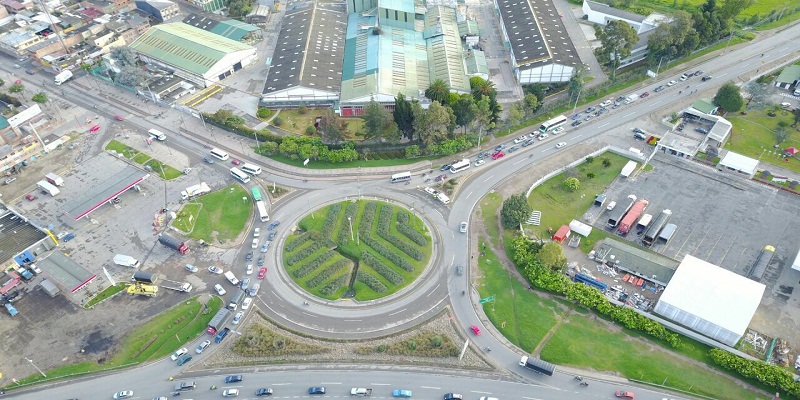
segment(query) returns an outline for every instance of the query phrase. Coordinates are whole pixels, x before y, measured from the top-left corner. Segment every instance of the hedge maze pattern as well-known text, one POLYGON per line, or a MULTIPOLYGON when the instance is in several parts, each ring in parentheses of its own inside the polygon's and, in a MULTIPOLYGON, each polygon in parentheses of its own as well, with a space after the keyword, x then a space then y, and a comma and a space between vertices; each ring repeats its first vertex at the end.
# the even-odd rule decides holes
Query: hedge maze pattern
POLYGON ((332 299, 340 298, 352 287, 356 299, 372 299, 391 294, 414 281, 424 269, 431 252, 431 243, 427 230, 420 219, 399 207, 376 201, 349 201, 329 205, 300 221, 301 234, 291 235, 283 248, 284 262, 288 272, 300 286, 319 296, 332 299), (358 232, 358 238, 354 238, 351 232, 358 232))

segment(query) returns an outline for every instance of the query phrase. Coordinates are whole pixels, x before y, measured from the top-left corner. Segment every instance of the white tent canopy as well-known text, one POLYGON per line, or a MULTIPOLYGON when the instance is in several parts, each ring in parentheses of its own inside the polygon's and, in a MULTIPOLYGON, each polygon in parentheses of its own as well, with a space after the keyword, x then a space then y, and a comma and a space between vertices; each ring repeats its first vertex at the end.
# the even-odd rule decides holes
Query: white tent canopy
POLYGON ((757 166, 759 162, 758 160, 729 151, 720 162, 719 165, 750 175, 753 175, 756 171, 757 166))
POLYGON ((591 226, 581 222, 577 220, 572 220, 569 224, 569 228, 574 232, 582 236, 586 237, 590 234, 592 230, 591 226))

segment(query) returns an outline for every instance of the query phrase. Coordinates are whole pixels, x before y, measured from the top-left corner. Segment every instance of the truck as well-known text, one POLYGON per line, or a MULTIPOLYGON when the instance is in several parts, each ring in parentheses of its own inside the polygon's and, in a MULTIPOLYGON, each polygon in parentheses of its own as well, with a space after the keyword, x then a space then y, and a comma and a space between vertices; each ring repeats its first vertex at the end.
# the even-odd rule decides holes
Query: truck
POLYGON ((33 273, 29 270, 25 268, 19 268, 19 273, 24 280, 30 280, 34 278, 34 277, 33 273))
POLYGON ((226 308, 221 308, 209 322, 207 326, 206 333, 209 335, 215 335, 217 332, 225 323, 231 312, 226 308))
POLYGON ((158 286, 152 285, 144 284, 140 282, 136 282, 130 285, 126 289, 126 293, 133 295, 141 295, 146 296, 153 297, 157 294, 158 290, 158 286))
POLYGON ((116 254, 113 259, 113 262, 117 265, 132 268, 136 268, 141 264, 138 260, 130 256, 121 254, 116 254))
POLYGON ((624 104, 629 104, 637 100, 639 97, 640 96, 635 93, 627 95, 624 101, 624 104))
POLYGON ((6 309, 12 317, 18 314, 18 310, 10 303, 5 303, 5 307, 6 309))
POLYGON ((645 199, 640 199, 634 204, 619 224, 617 230, 620 234, 625 235, 628 233, 635 222, 638 219, 649 204, 649 201, 645 199))
POLYGON ((196 385, 197 384, 193 381, 185 381, 177 383, 176 382, 174 390, 177 391, 182 391, 191 390, 195 389, 196 385))
POLYGON ((652 220, 652 215, 650 214, 644 213, 638 222, 636 226, 637 230, 637 234, 641 235, 648 226, 652 220))
POLYGON ((208 193, 212 190, 210 188, 205 181, 199 184, 188 187, 186 190, 180 192, 181 198, 185 200, 208 193))
POLYGON ((748 278, 758 281, 760 281, 767 269, 773 257, 776 250, 774 246, 766 245, 760 252, 748 275, 748 278))
POLYGON ((351 391, 351 396, 357 396, 362 397, 371 396, 373 390, 370 388, 352 388, 351 391))
POLYGON ((224 274, 224 276, 232 285, 237 286, 239 283, 239 281, 235 276, 232 271, 226 271, 224 274))
POLYGON ((527 356, 522 356, 519 365, 529 369, 537 373, 552 376, 555 371, 555 367, 554 365, 539 359, 527 356))
POLYGON ((658 236, 663 227, 665 226, 671 216, 672 212, 668 209, 664 209, 646 231, 642 240, 642 243, 647 246, 652 246, 653 243, 658 236))
POLYGON ((191 284, 187 282, 181 282, 169 280, 164 279, 160 286, 166 289, 173 290, 186 293, 190 292, 193 288, 191 284))
POLYGON ((614 208, 610 211, 609 216, 607 222, 608 227, 613 230, 617 227, 622 219, 628 212, 636 201, 637 199, 635 195, 628 195, 627 200, 620 200, 619 204, 616 204, 614 208))
POLYGON ((228 305, 228 309, 235 311, 238 307, 238 305, 242 302, 245 297, 245 291, 241 289, 236 291, 236 292, 232 294, 228 305))
POLYGON ((64 70, 55 76, 55 80, 54 80, 56 85, 60 85, 67 81, 68 80, 73 77, 73 73, 69 70, 64 70))
POLYGON ((45 175, 45 179, 50 183, 56 186, 63 186, 64 184, 64 180, 60 176, 52 172, 45 175))
POLYGON ((143 283, 154 284, 158 282, 158 278, 155 274, 148 272, 138 271, 133 274, 131 281, 143 283))
POLYGON ((184 255, 188 253, 190 249, 183 241, 177 239, 163 233, 158 239, 160 243, 177 251, 181 254, 184 255))
POLYGON ((60 190, 55 186, 48 182, 44 180, 41 181, 37 182, 37 187, 38 187, 43 190, 42 191, 51 195, 51 196, 55 196, 59 194, 60 190))

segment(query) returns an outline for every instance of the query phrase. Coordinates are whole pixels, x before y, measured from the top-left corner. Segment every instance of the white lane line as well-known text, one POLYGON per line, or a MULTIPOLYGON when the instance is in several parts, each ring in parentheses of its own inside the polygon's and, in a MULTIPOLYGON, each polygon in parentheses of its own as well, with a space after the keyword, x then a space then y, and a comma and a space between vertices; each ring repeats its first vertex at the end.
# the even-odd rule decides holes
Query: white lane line
POLYGON ((605 126, 609 125, 609 123, 604 123, 606 124, 603 124, 597 127, 600 128, 601 128, 605 126))
POLYGON ((576 139, 582 136, 582 134, 580 134, 576 136, 572 139, 576 139))
POLYGON ((360 322, 363 320, 359 319, 347 319, 344 321, 349 322, 360 322))
POLYGON ((718 78, 719 78, 727 74, 728 73, 725 73, 721 74, 715 76, 718 78))
POLYGON ((402 309, 393 313, 390 313, 389 316, 392 316, 402 312, 406 311, 406 308, 405 308, 403 309, 402 309))
POLYGON ((472 192, 470 192, 465 198, 467 199, 471 196, 472 192))
POLYGON ((275 383, 271 384, 273 386, 277 386, 290 385, 293 383, 275 383))
POLYGON ((439 387, 433 387, 425 386, 421 386, 421 388, 428 389, 441 390, 441 388, 439 387))
POLYGON ((527 397, 523 396, 522 398, 529 400, 541 400, 543 399, 535 398, 527 397))
POLYGON ((389 386, 392 384, 386 383, 371 383, 371 385, 376 386, 389 386))
POLYGON ((326 385, 339 385, 343 383, 339 382, 321 382, 321 384, 326 385))
POLYGON ((632 113, 627 114, 622 117, 622 118, 626 118, 635 114, 635 113, 632 112, 632 113))
POLYGON ((652 103, 652 106, 654 106, 659 104, 663 101, 658 101, 654 103, 652 103))
POLYGON ((491 394, 491 392, 475 391, 471 391, 471 393, 484 394, 491 394))
POLYGON ((440 285, 438 285, 430 291, 428 295, 426 295, 426 297, 430 297, 432 295, 436 293, 436 291, 440 285))
POLYGON ((486 179, 482 182, 487 182, 491 180, 492 178, 493 180, 493 175, 490 176, 486 179))
POLYGON ((517 165, 518 164, 526 161, 526 159, 522 158, 524 159, 521 159, 513 164, 513 165, 517 165))

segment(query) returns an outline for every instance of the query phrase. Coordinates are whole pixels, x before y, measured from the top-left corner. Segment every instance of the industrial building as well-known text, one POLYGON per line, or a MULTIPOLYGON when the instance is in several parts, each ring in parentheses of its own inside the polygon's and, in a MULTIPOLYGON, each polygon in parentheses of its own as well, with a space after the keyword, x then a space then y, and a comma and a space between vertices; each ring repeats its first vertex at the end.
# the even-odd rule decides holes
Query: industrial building
POLYGON ((759 305, 766 286, 735 273, 687 254, 673 275, 655 307, 654 311, 664 317, 729 346, 734 346, 745 333, 749 324, 759 305))
POLYGON ((184 23, 178 22, 151 27, 141 36, 133 42, 130 46, 145 63, 152 63, 162 68, 174 71, 174 74, 201 87, 205 87, 222 80, 239 70, 257 61, 256 49, 251 46, 184 23))

